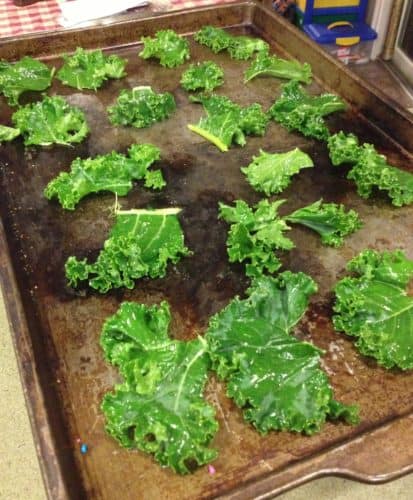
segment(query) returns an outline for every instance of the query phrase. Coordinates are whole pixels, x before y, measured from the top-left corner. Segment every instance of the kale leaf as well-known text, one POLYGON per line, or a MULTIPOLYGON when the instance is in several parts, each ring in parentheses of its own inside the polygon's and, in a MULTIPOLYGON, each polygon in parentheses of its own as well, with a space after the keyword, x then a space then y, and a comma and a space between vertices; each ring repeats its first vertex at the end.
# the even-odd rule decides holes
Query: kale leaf
POLYGON ((312 75, 311 66, 307 63, 302 64, 294 60, 285 60, 276 56, 272 56, 265 52, 259 52, 254 60, 246 71, 245 74, 244 82, 247 82, 258 76, 269 76, 287 79, 292 79, 300 81, 304 83, 311 83, 312 75))
POLYGON ((195 33, 194 37, 195 41, 210 48, 214 53, 218 53, 229 48, 230 44, 231 44, 232 36, 223 29, 210 26, 203 26, 199 31, 195 33))
POLYGON ((69 105, 63 97, 59 96, 50 97, 46 96, 41 101, 25 105, 20 108, 13 114, 12 119, 13 123, 23 136, 25 145, 41 145, 45 146, 55 144, 68 145, 68 144, 81 142, 89 133, 89 129, 84 114, 79 108, 69 105))
POLYGON ((321 199, 312 204, 297 210, 289 215, 285 218, 288 222, 301 224, 315 231, 320 234, 322 243, 328 245, 336 247, 341 246, 344 241, 344 237, 354 232, 363 226, 358 215, 353 209, 346 212, 344 206, 333 203, 323 203, 321 199))
POLYGON ((298 173, 301 169, 313 167, 313 162, 309 156, 297 148, 285 153, 277 153, 273 154, 260 150, 259 156, 253 157, 253 161, 246 167, 240 169, 247 177, 248 181, 255 190, 263 192, 268 196, 274 193, 280 193, 290 184, 292 176, 298 173))
POLYGON ((262 39, 245 36, 233 36, 228 49, 231 58, 238 60, 247 60, 254 56, 254 52, 259 54, 268 52, 269 48, 268 44, 264 41, 262 39))
POLYGON ((54 69, 51 69, 45 64, 28 56, 23 58, 15 63, 10 63, 6 61, 0 61, 0 92, 3 93, 7 100, 9 105, 13 106, 18 105, 19 96, 26 91, 42 91, 48 88, 51 84, 54 72, 54 69))
POLYGON ((305 312, 310 297, 318 288, 311 278, 303 273, 293 273, 286 271, 275 278, 262 276, 254 280, 245 300, 235 298, 227 307, 211 318, 206 336, 214 368, 220 378, 227 381, 227 393, 243 411, 245 420, 253 424, 258 431, 265 433, 271 430, 286 430, 313 434, 319 431, 326 419, 341 419, 353 424, 358 422, 358 407, 343 405, 333 399, 333 392, 326 375, 320 368, 321 350, 309 343, 299 341, 290 334, 305 312))
POLYGON ((198 134, 214 144, 221 151, 226 152, 233 143, 243 146, 246 144, 246 140, 245 135, 257 135, 261 136, 265 134, 268 123, 268 118, 267 114, 263 112, 261 106, 256 103, 244 108, 233 102, 225 96, 210 95, 193 97, 192 101, 203 103, 207 116, 202 117, 197 125, 189 124, 187 125, 190 130, 198 134))
POLYGON ((171 318, 167 302, 151 306, 124 301, 114 316, 107 319, 102 329, 101 344, 107 360, 119 368, 124 381, 116 386, 114 392, 106 394, 101 405, 106 418, 106 429, 123 447, 136 448, 154 455, 155 460, 181 474, 191 472, 194 464, 203 465, 216 458, 217 452, 207 446, 219 428, 214 408, 204 400, 203 393, 210 364, 206 341, 201 338, 186 342, 169 339, 168 330, 171 318))
POLYGON ((281 200, 271 203, 267 200, 262 200, 252 209, 244 200, 237 200, 234 207, 219 203, 219 217, 231 224, 227 241, 227 250, 230 262, 242 262, 247 261, 245 273, 249 276, 259 276, 266 271, 273 273, 281 267, 281 262, 274 252, 276 249, 289 250, 294 247, 293 242, 282 234, 283 232, 290 229, 284 220, 277 215, 278 208, 285 200, 281 200))
POLYGON ((77 48, 74 54, 70 56, 64 56, 64 63, 57 73, 56 77, 66 85, 79 89, 90 89, 95 90, 101 87, 105 80, 109 78, 116 79, 122 78, 126 74, 124 69, 127 61, 115 55, 105 56, 101 50, 90 51, 86 51, 82 48, 77 48))
POLYGON ((188 91, 194 91, 200 89, 210 92, 224 83, 224 72, 217 64, 211 61, 206 61, 202 62, 199 62, 195 64, 191 64, 187 70, 182 75, 180 82, 183 88, 188 91))
POLYGON ((73 161, 69 172, 62 172, 55 178, 49 182, 44 192, 46 199, 57 198, 64 209, 73 210, 78 202, 88 194, 104 191, 109 191, 115 193, 119 196, 125 196, 132 188, 132 180, 145 179, 145 186, 160 189, 166 184, 163 179, 161 171, 152 171, 148 170, 152 163, 160 158, 160 149, 150 144, 135 144, 130 147, 127 156, 114 152, 92 158, 82 159, 78 158, 73 161), (158 182, 151 176, 154 172, 158 172, 158 182))
POLYGON ((177 215, 181 209, 171 208, 167 209, 151 210, 140 209, 125 211, 117 211, 116 216, 116 221, 95 263, 89 264, 86 259, 80 260, 73 256, 68 258, 65 265, 66 276, 70 285, 76 287, 82 281, 88 280, 89 285, 101 293, 105 293, 112 288, 126 287, 132 289, 135 284, 135 280, 147 276, 151 278, 164 277, 168 263, 177 263, 181 257, 190 254, 184 243, 184 236, 177 215))
POLYGON ((324 94, 317 96, 310 96, 304 91, 297 81, 293 80, 282 86, 282 95, 272 106, 269 111, 269 115, 276 121, 286 127, 289 131, 296 130, 300 131, 303 135, 322 140, 327 140, 330 134, 323 117, 331 113, 345 109, 345 104, 339 97, 333 94, 324 94))
POLYGON ((138 55, 145 59, 152 58, 157 58, 162 66, 172 68, 182 64, 190 58, 189 44, 187 40, 170 29, 158 31, 154 37, 142 37, 141 41, 143 42, 144 48, 138 55))
POLYGON ((20 135, 20 130, 15 128, 2 125, 0 125, 0 143, 3 142, 12 141, 12 140, 20 135))
POLYGON ((194 35, 194 39, 199 43, 208 47, 215 53, 220 52, 227 49, 232 59, 243 60, 249 59, 257 52, 268 52, 269 48, 268 44, 259 38, 254 38, 246 36, 237 36, 227 33, 224 29, 211 26, 204 26, 194 35))
POLYGON ((336 330, 341 331, 357 339, 356 345, 362 354, 376 358, 379 364, 387 368, 399 367, 404 370, 413 368, 413 297, 406 292, 406 288, 413 276, 413 261, 406 258, 403 252, 399 250, 391 252, 380 252, 373 250, 365 250, 347 264, 348 272, 356 273, 359 277, 346 277, 337 283, 334 290, 336 295, 333 320, 336 330))
POLYGON ((347 178, 353 180, 356 184, 358 193, 361 197, 366 198, 370 197, 374 188, 387 192, 394 206, 401 206, 409 204, 413 202, 413 174, 387 164, 386 157, 378 153, 372 144, 365 143, 360 146, 358 139, 354 134, 346 134, 340 132, 329 138, 328 143, 330 154, 330 158, 334 166, 344 163, 354 163, 353 167, 348 173, 347 178))
POLYGON ((173 95, 167 92, 162 94, 157 94, 149 86, 139 86, 130 90, 122 89, 116 104, 108 108, 110 122, 115 125, 121 125, 125 126, 130 125, 139 128, 150 127, 153 123, 167 119, 176 110, 176 105, 173 95))

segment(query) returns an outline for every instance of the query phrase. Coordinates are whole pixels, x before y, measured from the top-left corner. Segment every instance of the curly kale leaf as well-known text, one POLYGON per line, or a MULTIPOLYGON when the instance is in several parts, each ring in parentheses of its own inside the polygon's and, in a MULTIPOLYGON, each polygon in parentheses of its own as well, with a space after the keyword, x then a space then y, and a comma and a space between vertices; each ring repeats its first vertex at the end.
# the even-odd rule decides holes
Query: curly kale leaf
POLYGON ((347 270, 360 276, 355 278, 346 277, 337 283, 335 287, 336 301, 334 307, 335 314, 333 320, 336 330, 341 331, 357 339, 356 345, 362 354, 374 357, 378 363, 386 368, 398 367, 404 370, 413 368, 413 297, 406 292, 406 288, 413 275, 413 261, 406 258, 402 251, 385 252, 381 253, 373 250, 366 250, 348 263, 347 270))
POLYGON ((165 276, 168 263, 177 263, 181 257, 190 254, 184 243, 184 236, 177 215, 181 209, 170 208, 157 210, 134 210, 117 212, 116 221, 97 259, 94 263, 89 264, 86 259, 80 260, 73 256, 68 258, 65 266, 66 276, 70 285, 76 287, 82 281, 88 280, 89 285, 101 293, 105 293, 112 288, 126 287, 132 289, 135 284, 135 280, 147 276, 154 278, 165 276))
POLYGON ((193 97, 192 101, 202 103, 207 114, 207 117, 202 117, 197 125, 188 124, 188 128, 211 142, 219 149, 225 153, 233 143, 243 146, 246 144, 246 135, 257 135, 261 136, 265 134, 268 123, 268 118, 267 114, 263 112, 261 106, 256 103, 244 108, 233 102, 225 96, 210 95, 193 97))
POLYGON ((195 41, 210 48, 214 53, 220 52, 229 48, 231 41, 233 37, 223 29, 210 26, 203 26, 199 31, 195 33, 194 37, 195 41))
POLYGON ((143 42, 144 48, 138 55, 145 59, 152 58, 157 58, 162 66, 172 68, 182 64, 190 58, 189 44, 187 40, 170 29, 158 31, 154 37, 142 37, 141 41, 143 42))
POLYGON ((79 89, 90 89, 95 90, 101 87, 104 82, 109 78, 116 79, 123 78, 126 74, 124 69, 127 61, 115 55, 105 56, 101 50, 91 51, 86 51, 82 48, 77 48, 75 52, 72 56, 64 56, 64 63, 57 73, 56 77, 64 84, 79 89))
POLYGON ((264 41, 258 38, 254 38, 246 36, 233 36, 228 49, 231 58, 238 60, 247 60, 254 56, 254 52, 259 54, 268 52, 269 48, 268 44, 264 41))
POLYGON ((79 108, 69 105, 63 97, 59 96, 55 96, 51 97, 45 96, 42 101, 28 104, 20 108, 13 114, 12 119, 13 123, 23 136, 25 145, 41 145, 45 146, 55 144, 68 145, 68 144, 81 142, 89 133, 89 129, 84 114, 79 108))
POLYGON ((47 199, 57 198, 64 209, 73 210, 78 202, 88 194, 104 191, 109 191, 115 193, 119 196, 125 196, 132 188, 132 180, 145 179, 145 186, 149 187, 160 188, 166 184, 160 171, 148 171, 152 163, 160 158, 160 149, 150 144, 134 144, 128 151, 129 157, 115 152, 93 158, 83 159, 78 158, 73 161, 69 172, 63 172, 47 184, 44 194, 47 199), (151 176, 155 172, 159 172, 160 182, 155 184, 151 176))
POLYGON ((282 95, 272 106, 269 111, 270 116, 289 130, 299 130, 303 135, 322 140, 327 140, 330 134, 323 117, 331 113, 345 109, 345 104, 338 96, 331 94, 324 94, 317 96, 310 96, 304 91, 297 81, 293 80, 282 86, 282 95))
POLYGON ((191 64, 187 70, 182 75, 180 82, 183 88, 188 91, 194 91, 200 89, 210 92, 224 83, 224 72, 217 64, 211 61, 207 61, 203 62, 199 62, 195 64, 191 64))
POLYGON ((241 200, 237 200, 234 207, 229 206, 222 203, 219 204, 219 217, 231 224, 227 241, 227 250, 230 262, 242 262, 247 261, 246 272, 248 276, 259 276, 266 271, 273 273, 281 267, 281 262, 274 252, 279 249, 284 250, 289 250, 294 247, 293 242, 284 236, 283 232, 290 229, 284 220, 277 215, 278 207, 285 201, 283 200, 271 203, 267 200, 262 200, 255 206, 255 210, 249 207, 247 203, 241 200))
POLYGON ((173 95, 167 92, 162 94, 155 93, 149 86, 140 86, 130 90, 122 89, 116 104, 108 108, 110 122, 115 125, 121 125, 125 126, 130 125, 139 128, 143 128, 148 127, 157 122, 167 119, 176 110, 176 104, 173 95))
POLYGON ((113 316, 106 320, 101 334, 101 344, 107 360, 118 367, 124 379, 123 383, 116 386, 114 392, 105 394, 101 407, 106 418, 106 429, 123 447, 136 448, 154 455, 155 460, 163 466, 171 467, 176 473, 185 474, 191 472, 194 464, 203 465, 216 458, 217 451, 207 447, 218 429, 214 408, 204 400, 203 393, 210 363, 206 342, 201 338, 187 342, 171 340, 167 334, 171 318, 168 304, 164 302, 154 306, 125 302, 113 316))
POLYGON ((18 105, 19 96, 26 91, 42 91, 48 88, 51 84, 54 72, 54 69, 51 69, 45 64, 28 56, 23 58, 15 63, 11 63, 4 61, 0 61, 0 91, 6 98, 9 105, 14 106, 18 105))
POLYGON ((206 336, 214 368, 220 378, 227 381, 227 393, 243 411, 245 420, 251 423, 263 434, 271 430, 286 430, 313 434, 318 431, 326 420, 339 418, 351 423, 358 422, 358 409, 353 406, 346 406, 334 400, 332 389, 326 375, 320 368, 320 350, 309 343, 299 341, 290 334, 305 312, 310 297, 318 288, 311 278, 303 273, 295 274, 287 271, 275 278, 264 276, 256 278, 248 292, 248 298, 243 300, 236 298, 224 309, 211 318, 206 336))
POLYGON ((17 137, 21 134, 20 130, 15 128, 2 125, 0 125, 0 143, 10 141, 17 137))
POLYGON ((215 53, 220 52, 227 49, 231 58, 239 60, 246 60, 251 58, 255 52, 267 52, 269 48, 268 44, 259 38, 254 38, 246 36, 237 36, 227 33, 224 29, 211 26, 204 26, 194 35, 194 39, 199 43, 208 47, 215 53))
POLYGON ((341 131, 329 137, 327 143, 329 151, 330 160, 335 167, 344 163, 354 164, 358 162, 361 151, 358 138, 353 134, 346 134, 342 131, 341 131))
POLYGON ((357 213, 353 209, 346 212, 344 206, 333 203, 323 203, 321 199, 314 203, 297 210, 286 217, 288 222, 301 224, 315 231, 321 236, 322 244, 338 247, 342 245, 345 237, 362 227, 362 223, 357 213))
POLYGON ((253 157, 253 161, 246 167, 240 169, 247 177, 248 181, 255 190, 263 192, 268 196, 275 193, 280 193, 290 184, 292 176, 298 173, 301 169, 313 167, 313 162, 309 156, 297 148, 285 153, 277 153, 273 154, 260 150, 260 156, 253 157))
POLYGON ((386 157, 378 153, 373 145, 365 143, 360 147, 357 137, 352 134, 345 135, 342 131, 331 137, 328 144, 330 155, 333 165, 339 165, 343 163, 354 163, 353 167, 346 177, 356 183, 358 193, 361 197, 366 198, 370 197, 374 188, 382 191, 386 191, 394 206, 400 206, 407 205, 413 202, 413 174, 387 164, 386 157))
POLYGON ((258 76, 269 76, 287 79, 292 79, 300 81, 307 84, 311 83, 312 75, 311 66, 307 63, 302 64, 294 60, 285 60, 276 56, 272 56, 265 52, 260 52, 257 55, 255 60, 251 63, 250 67, 246 70, 245 75, 244 82, 247 82, 258 76))

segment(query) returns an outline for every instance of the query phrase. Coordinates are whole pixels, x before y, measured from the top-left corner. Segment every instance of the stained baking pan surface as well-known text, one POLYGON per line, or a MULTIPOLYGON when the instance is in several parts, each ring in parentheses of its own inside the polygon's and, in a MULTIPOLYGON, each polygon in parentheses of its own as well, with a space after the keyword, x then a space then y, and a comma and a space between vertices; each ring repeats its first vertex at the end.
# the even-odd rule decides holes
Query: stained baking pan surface
MULTIPOLYGON (((262 5, 246 2, 123 21, 115 24, 10 40, 0 46, 0 56, 11 60, 30 53, 59 68, 62 54, 79 46, 104 49, 128 59, 126 79, 107 82, 99 92, 77 91, 55 81, 49 93, 62 95, 85 112, 92 131, 87 140, 73 147, 25 148, 19 139, 0 148, 2 232, 0 266, 2 282, 27 400, 48 492, 51 498, 153 499, 207 498, 225 496, 235 498, 268 497, 311 478, 333 473, 372 482, 387 480, 413 469, 413 373, 382 369, 356 351, 351 340, 332 331, 332 287, 344 274, 345 262, 367 247, 380 250, 401 248, 413 259, 413 208, 394 208, 383 195, 362 201, 343 170, 331 166, 325 145, 271 124, 264 138, 249 138, 244 148, 234 147, 224 154, 187 129, 186 124, 198 122, 202 107, 191 103, 179 83, 184 66, 169 70, 138 57, 140 37, 168 27, 186 35, 190 41, 192 61, 213 60, 225 69, 225 84, 218 91, 243 105, 260 102, 266 109, 280 93, 280 79, 258 78, 244 86, 241 79, 248 62, 233 61, 225 54, 216 55, 193 41, 191 34, 207 23, 234 31, 259 36, 270 43, 272 52, 311 62, 316 79, 309 89, 313 94, 329 89, 341 94, 349 104, 348 110, 327 120, 332 131, 352 131, 387 155, 391 164, 412 171, 412 124, 408 115, 319 50, 314 44, 262 5), (248 284, 241 266, 228 265, 225 243, 228 226, 217 218, 219 200, 228 203, 241 198, 252 204, 260 200, 240 172, 260 150, 280 152, 299 147, 312 156, 316 167, 299 173, 284 194, 283 214, 322 198, 358 210, 365 227, 347 239, 342 249, 324 248, 315 234, 295 227, 290 233, 296 247, 283 257, 284 268, 309 273, 320 286, 295 334, 326 350, 323 362, 338 401, 360 404, 362 422, 355 427, 327 422, 320 434, 310 437, 284 432, 261 436, 243 421, 241 413, 225 395, 225 385, 211 377, 205 396, 215 406, 220 429, 211 445, 220 451, 211 475, 206 466, 183 478, 157 465, 149 455, 123 449, 105 433, 100 404, 103 396, 119 379, 116 371, 105 363, 98 343, 103 322, 125 299, 149 304, 170 301, 173 318, 171 335, 179 339, 191 339, 204 333, 209 317, 227 304, 237 294, 242 296, 248 284), (133 143, 151 142, 161 149, 160 165, 168 186, 155 194, 136 185, 128 196, 120 199, 123 208, 180 206, 183 210, 180 216, 187 244, 195 253, 170 269, 164 279, 138 281, 134 290, 118 290, 102 295, 88 290, 76 291, 66 285, 63 266, 69 255, 95 257, 109 231, 114 198, 110 193, 86 197, 73 212, 64 211, 57 203, 47 201, 42 194, 46 184, 77 157, 84 158, 113 151, 124 152, 133 143), (106 110, 122 89, 149 84, 158 92, 173 92, 178 109, 171 118, 148 129, 116 128, 109 124, 106 110), (79 452, 79 439, 90 446, 86 456, 79 452)), ((1 100, 3 123, 10 117, 11 109, 1 100)))

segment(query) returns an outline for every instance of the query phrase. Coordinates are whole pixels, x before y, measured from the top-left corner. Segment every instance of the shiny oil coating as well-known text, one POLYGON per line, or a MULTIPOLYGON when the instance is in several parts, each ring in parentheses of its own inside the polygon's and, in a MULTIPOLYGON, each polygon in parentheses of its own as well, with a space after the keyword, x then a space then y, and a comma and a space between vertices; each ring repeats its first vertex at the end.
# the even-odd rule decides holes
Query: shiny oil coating
MULTIPOLYGON (((334 332, 331 324, 332 286, 344 273, 345 263, 364 248, 389 249, 401 248, 413 259, 413 208, 393 208, 384 195, 365 200, 358 197, 353 184, 345 179, 345 171, 330 165, 325 145, 301 137, 272 122, 264 138, 249 138, 244 148, 234 147, 225 155, 186 128, 187 123, 196 123, 202 112, 201 106, 190 103, 179 83, 182 71, 193 61, 212 60, 224 67, 225 83, 219 92, 244 105, 259 101, 266 109, 279 94, 281 80, 261 77, 243 86, 242 75, 249 63, 234 61, 224 54, 216 55, 191 41, 192 61, 173 70, 160 67, 156 61, 143 61, 137 56, 139 45, 112 50, 129 60, 126 79, 107 82, 99 92, 79 92, 55 82, 50 92, 62 95, 85 111, 92 132, 88 139, 75 147, 24 148, 19 140, 0 148, 1 185, 1 213, 26 316, 43 391, 52 419, 49 426, 56 441, 49 444, 61 462, 62 473, 71 497, 110 498, 206 498, 241 490, 240 496, 293 484, 308 475, 326 470, 329 463, 340 469, 340 461, 315 459, 316 454, 344 441, 356 464, 358 436, 413 410, 413 373, 386 371, 357 353, 349 339, 334 332), (326 351, 323 363, 339 401, 360 403, 362 423, 356 428, 328 423, 319 435, 308 437, 286 433, 271 433, 264 438, 243 422, 241 413, 225 395, 225 386, 212 377, 207 390, 207 399, 216 407, 220 429, 212 445, 220 450, 212 475, 205 466, 191 476, 181 477, 159 467, 147 454, 122 449, 105 433, 103 417, 99 407, 103 395, 117 380, 117 373, 104 362, 98 343, 103 320, 115 312, 123 300, 140 301, 150 304, 168 300, 172 311, 172 337, 191 340, 205 331, 209 316, 224 307, 235 294, 242 295, 248 283, 241 266, 228 265, 225 244, 227 225, 217 219, 219 201, 230 203, 239 197, 253 204, 260 199, 239 171, 260 151, 283 152, 298 146, 312 157, 316 167, 300 172, 281 197, 287 200, 280 211, 284 214, 322 198, 329 202, 339 202, 358 211, 365 227, 350 237, 342 249, 323 248, 317 236, 304 228, 295 228, 289 233, 297 247, 283 256, 284 269, 308 272, 320 286, 307 315, 295 332, 299 338, 311 341, 326 351), (78 156, 84 158, 116 150, 124 153, 131 143, 151 142, 161 149, 160 165, 168 186, 157 194, 136 185, 129 195, 119 200, 123 208, 181 206, 180 219, 188 246, 194 253, 169 270, 166 279, 138 281, 134 291, 118 290, 102 296, 88 290, 74 291, 65 286, 64 263, 68 256, 95 258, 112 225, 110 214, 115 201, 112 194, 94 195, 82 200, 74 212, 64 211, 57 203, 49 202, 41 195, 46 184, 78 156), (178 109, 170 119, 148 129, 114 128, 109 123, 105 107, 113 103, 120 89, 149 84, 158 92, 173 92, 178 109), (88 455, 81 455, 76 444, 77 437, 88 444, 88 455), (283 470, 284 477, 271 483, 271 474, 283 470), (259 490, 247 484, 267 477, 259 490)), ((393 164, 412 171, 411 160, 352 111, 329 118, 330 129, 351 131, 377 146, 393 164)), ((407 451, 395 455, 383 474, 394 473, 413 462, 407 451)), ((228 7, 222 10, 221 23, 231 25, 239 13, 228 7)), ((406 423, 390 440, 399 439, 401 444, 410 430, 406 423)), ((187 17, 190 30, 200 26, 195 15, 187 17)), ((3 121, 7 120, 11 110, 1 101, 3 121)), ((264 38, 272 43, 272 32, 264 29, 264 38)), ((30 398, 36 398, 38 388, 29 387, 30 398)), ((371 455, 371 474, 375 474, 374 460, 381 461, 371 455)), ((237 33, 254 32, 254 23, 247 30, 237 29, 237 33)), ((51 59, 47 63, 60 66, 61 58, 51 59)), ((315 83, 308 89, 318 93, 322 89, 315 83)), ((247 25, 250 10, 245 8, 247 25)), ((273 43, 272 51, 280 51, 273 43)), ((164 27, 167 17, 158 26, 164 27)))

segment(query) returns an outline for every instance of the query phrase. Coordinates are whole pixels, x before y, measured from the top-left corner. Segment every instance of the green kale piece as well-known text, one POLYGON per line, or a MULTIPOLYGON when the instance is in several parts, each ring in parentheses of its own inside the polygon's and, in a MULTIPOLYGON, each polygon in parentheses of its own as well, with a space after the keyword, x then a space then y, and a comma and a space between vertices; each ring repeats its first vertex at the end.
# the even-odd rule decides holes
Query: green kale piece
POLYGON ((95 90, 101 87, 108 78, 119 79, 126 75, 125 70, 126 60, 114 55, 107 56, 100 50, 90 51, 86 51, 82 48, 77 48, 74 54, 70 56, 64 56, 64 64, 57 73, 56 77, 64 84, 79 89, 90 89, 95 90))
POLYGON ((406 258, 403 252, 399 250, 391 252, 380 252, 373 250, 365 250, 347 264, 348 272, 356 273, 359 277, 346 277, 337 283, 334 290, 336 295, 333 320, 336 329, 356 338, 356 345, 362 354, 374 357, 378 363, 388 369, 398 367, 404 370, 413 368, 413 297, 406 292, 406 288, 413 276, 413 261, 406 258))
POLYGON ((329 150, 329 155, 333 165, 336 166, 346 163, 354 164, 358 162, 361 152, 361 148, 357 137, 353 134, 346 134, 342 131, 330 136, 327 142, 329 150))
POLYGON ((89 133, 89 128, 83 112, 79 108, 69 105, 63 97, 59 96, 55 96, 51 97, 45 96, 42 101, 31 103, 21 107, 13 114, 12 119, 13 123, 23 136, 25 145, 41 145, 45 146, 55 144, 68 145, 68 144, 81 142, 89 133))
POLYGON ((271 203, 267 200, 262 200, 252 209, 244 200, 237 200, 234 207, 219 203, 219 217, 231 224, 227 240, 227 250, 230 262, 242 262, 247 261, 245 273, 249 276, 259 276, 266 271, 273 273, 281 267, 281 262, 274 252, 276 249, 289 250, 294 247, 293 241, 284 236, 283 232, 290 229, 284 220, 277 215, 278 208, 285 200, 281 200, 271 203))
POLYGON ((330 134, 324 121, 323 117, 331 113, 345 109, 345 104, 338 96, 331 94, 324 94, 317 96, 310 96, 304 91, 297 81, 293 80, 282 86, 282 95, 272 106, 269 111, 270 116, 276 121, 286 127, 289 131, 296 130, 300 131, 303 135, 315 138, 321 140, 327 140, 330 134))
POLYGON ((246 135, 257 135, 261 136, 265 134, 269 119, 266 113, 263 112, 261 106, 255 103, 245 108, 243 108, 226 97, 212 94, 208 96, 199 96, 192 98, 192 101, 202 103, 207 115, 206 117, 202 117, 197 125, 187 124, 188 128, 211 142, 221 151, 226 152, 233 143, 243 146, 246 144, 246 135))
POLYGON ((182 64, 190 58, 189 44, 187 40, 170 29, 158 31, 154 37, 142 37, 141 41, 143 42, 144 48, 138 55, 145 59, 152 58, 157 58, 162 66, 172 68, 182 64))
POLYGON ((161 171, 148 171, 152 163, 160 158, 160 149, 150 144, 136 144, 131 146, 128 152, 129 157, 115 152, 93 158, 82 159, 78 158, 73 161, 70 168, 70 172, 62 172, 55 178, 49 182, 44 192, 46 199, 57 198, 64 209, 73 210, 78 202, 88 194, 104 191, 109 191, 115 193, 119 196, 125 196, 132 188, 132 180, 145 179, 145 186, 160 189, 166 184, 163 179, 161 171), (158 172, 160 182, 156 182, 151 176, 154 172, 158 172))
POLYGON ((167 119, 176 109, 176 104, 173 95, 167 92, 162 94, 157 94, 148 86, 139 86, 130 90, 122 89, 116 104, 108 108, 110 122, 115 125, 121 125, 125 126, 130 125, 139 128, 149 127, 156 122, 167 119))
POLYGON ((263 51, 258 53, 255 60, 251 63, 250 67, 246 70, 245 75, 244 82, 247 82, 258 76, 269 76, 287 79, 292 79, 300 81, 307 84, 311 83, 312 77, 312 73, 311 66, 307 63, 302 64, 294 60, 285 60, 276 56, 270 56, 267 52, 263 51))
POLYGON ((3 142, 11 141, 15 138, 19 136, 21 133, 19 129, 14 128, 2 125, 0 125, 0 143, 3 142))
POLYGON ((318 290, 315 282, 306 274, 287 271, 276 277, 261 276, 253 280, 251 288, 247 292, 248 298, 242 300, 236 298, 224 309, 211 318, 206 336, 214 368, 220 378, 227 381, 227 393, 243 411, 244 419, 253 424, 258 431, 264 434, 271 430, 303 432, 310 435, 318 432, 327 419, 342 419, 351 424, 358 423, 358 407, 341 404, 333 399, 333 392, 326 375, 320 368, 320 357, 322 351, 310 343, 299 341, 290 333, 305 313, 310 296, 318 290))
POLYGON ((116 221, 95 263, 89 264, 86 259, 80 260, 73 256, 68 258, 65 265, 66 276, 70 285, 76 288, 81 281, 88 280, 90 286, 101 293, 105 293, 112 288, 126 287, 132 289, 135 284, 135 280, 147 276, 151 278, 164 277, 168 263, 177 263, 181 257, 190 254, 184 243, 184 236, 177 215, 181 209, 169 208, 157 210, 150 210, 140 209, 125 211, 117 211, 116 216, 116 221))
POLYGON ((388 164, 385 156, 378 153, 372 144, 365 143, 360 146, 357 137, 352 134, 345 135, 342 131, 330 137, 328 144, 330 155, 333 165, 339 165, 343 163, 354 163, 353 167, 346 177, 356 183, 358 193, 361 197, 366 198, 370 197, 374 188, 387 192, 394 206, 399 206, 407 205, 413 202, 413 174, 409 172, 399 169, 388 164))
POLYGON ((186 342, 169 339, 168 332, 171 316, 167 302, 151 306, 124 301, 116 313, 105 321, 100 342, 108 361, 119 368, 124 380, 115 387, 115 391, 104 396, 102 408, 106 418, 106 430, 125 448, 137 448, 147 453, 153 454, 156 461, 163 466, 171 467, 175 472, 182 474, 192 472, 194 464, 203 465, 216 458, 217 451, 207 447, 218 429, 214 408, 204 400, 203 393, 210 365, 206 341, 201 338, 186 342))
POLYGON ((229 48, 232 40, 232 36, 223 29, 210 26, 203 26, 199 31, 195 33, 194 37, 195 41, 210 48, 214 53, 220 52, 229 48))
POLYGON ((224 72, 218 65, 211 61, 207 61, 203 62, 199 62, 195 64, 191 64, 187 70, 182 75, 180 83, 185 90, 190 91, 194 91, 200 89, 210 92, 224 83, 224 72))
POLYGON ((28 56, 14 63, 10 63, 6 61, 0 61, 0 91, 6 98, 9 105, 14 106, 18 105, 19 96, 26 91, 42 91, 48 88, 51 84, 54 72, 54 69, 51 69, 45 64, 28 56))
POLYGON ((228 49, 231 58, 238 60, 247 60, 253 57, 254 53, 267 53, 269 49, 269 45, 264 41, 262 39, 245 36, 233 36, 228 49))
POLYGON ((354 232, 362 227, 362 223, 357 213, 353 210, 345 211, 345 207, 341 204, 329 203, 323 203, 321 199, 312 204, 297 210, 289 215, 285 218, 288 222, 301 224, 315 231, 321 236, 322 244, 338 247, 342 245, 344 241, 344 237, 354 232))
POLYGON ((237 36, 227 33, 224 29, 211 26, 203 26, 194 36, 195 41, 210 48, 215 54, 224 50, 228 50, 231 58, 239 60, 245 60, 249 59, 257 52, 268 52, 269 48, 268 44, 264 41, 258 38, 254 38, 246 36, 237 36))
POLYGON ((275 153, 273 154, 260 150, 260 156, 253 157, 253 161, 246 167, 240 169, 247 177, 248 181, 255 190, 263 192, 268 196, 272 194, 282 192, 291 183, 291 177, 299 172, 302 168, 310 168, 314 166, 312 159, 305 153, 297 148, 285 153, 275 153))

